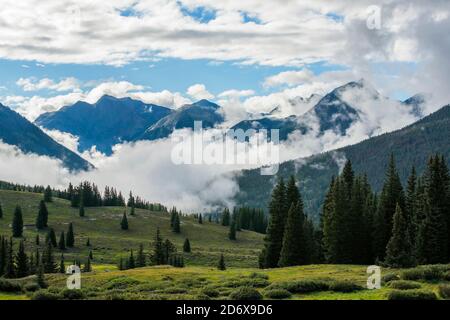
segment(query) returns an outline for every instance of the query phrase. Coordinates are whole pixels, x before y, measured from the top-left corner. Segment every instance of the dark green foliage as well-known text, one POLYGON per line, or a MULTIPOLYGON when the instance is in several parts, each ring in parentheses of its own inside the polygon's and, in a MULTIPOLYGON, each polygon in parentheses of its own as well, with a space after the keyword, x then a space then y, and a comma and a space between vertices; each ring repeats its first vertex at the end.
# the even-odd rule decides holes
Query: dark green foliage
POLYGON ((153 264, 157 265, 161 265, 165 264, 165 254, 163 245, 163 241, 160 234, 160 230, 158 227, 156 232, 155 239, 155 240, 153 244, 153 255, 152 260, 153 258, 153 264))
POLYGON ((42 288, 47 288, 48 285, 45 278, 44 271, 44 265, 41 263, 39 263, 39 265, 37 269, 37 275, 36 273, 37 279, 37 284, 42 288))
POLYGON ((226 270, 226 268, 224 256, 225 255, 221 254, 218 264, 217 268, 222 271, 226 270))
POLYGON ((66 248, 66 244, 64 232, 63 230, 60 235, 59 241, 58 244, 58 248, 61 250, 65 250, 66 248))
POLYGON ((408 290, 404 291, 400 290, 393 290, 387 295, 388 300, 437 300, 437 297, 435 293, 431 291, 425 290, 408 290))
POLYGON ((241 287, 233 291, 228 297, 232 300, 245 300, 249 301, 258 300, 262 300, 262 295, 255 289, 251 287, 241 287))
POLYGON ((133 249, 132 251, 131 249, 129 257, 127 261, 127 269, 132 269, 136 268, 136 265, 133 253, 133 249))
POLYGON ((399 280, 400 278, 397 274, 391 273, 387 274, 382 277, 382 283, 384 284, 388 284, 389 282, 399 280))
POLYGON ((140 244, 139 247, 138 253, 136 259, 136 267, 141 268, 146 266, 146 257, 144 252, 144 248, 143 244, 140 244))
POLYGON ((402 280, 395 280, 390 282, 389 281, 388 287, 393 288, 391 289, 403 290, 420 289, 421 287, 420 283, 410 281, 402 280))
POLYGON ((450 285, 448 284, 440 284, 438 288, 440 296, 444 299, 450 299, 450 285))
POLYGON ((23 222, 22 211, 20 206, 16 206, 12 223, 12 235, 17 238, 22 237, 23 233, 23 222))
POLYGON ((79 300, 84 298, 84 292, 81 290, 77 290, 65 289, 62 293, 63 298, 69 300, 79 300))
POLYGON ((312 292, 325 291, 329 290, 329 285, 326 281, 310 279, 311 280, 300 280, 287 282, 275 283, 265 289, 270 289, 281 288, 286 290, 292 293, 308 293, 312 292))
POLYGON ((386 256, 385 263, 389 266, 396 268, 400 268, 411 267, 415 265, 413 254, 413 245, 410 236, 410 225, 408 225, 408 220, 403 210, 402 210, 398 204, 396 210, 394 217, 393 216, 394 221, 392 235, 386 249, 386 256))
POLYGON ((48 227, 48 211, 45 203, 44 200, 42 200, 39 205, 39 209, 38 214, 36 221, 36 228, 39 230, 41 230, 47 227, 48 227))
POLYGON ((167 239, 163 242, 162 246, 164 258, 162 264, 168 264, 169 262, 170 257, 176 252, 176 248, 174 244, 168 239, 167 239))
POLYGON ((215 298, 220 296, 220 292, 214 287, 209 286, 205 287, 201 290, 202 294, 203 294, 211 298, 215 298))
POLYGON ((83 269, 83 272, 91 272, 92 270, 91 261, 90 257, 88 257, 83 269))
POLYGON ((265 256, 263 262, 265 268, 272 268, 277 267, 282 247, 286 220, 287 216, 286 201, 286 194, 285 185, 282 178, 275 187, 272 194, 272 198, 269 207, 269 223, 265 239, 265 249, 264 247, 265 256))
POLYGON ((29 275, 29 262, 27 254, 25 252, 24 242, 22 239, 19 244, 18 253, 17 251, 16 258, 16 271, 15 273, 16 277, 21 278, 25 277, 29 275))
POLYGON ((54 259, 53 251, 53 247, 51 243, 52 242, 47 242, 47 243, 42 254, 42 259, 43 269, 45 273, 56 273, 58 269, 54 259))
POLYGON ((92 246, 91 245, 90 238, 87 238, 86 245, 88 247, 92 246))
POLYGON ((65 262, 64 256, 62 253, 61 255, 59 269, 59 273, 64 274, 66 273, 65 262))
POLYGON ((229 235, 228 233, 229 240, 236 240, 236 217, 237 216, 233 215, 232 221, 231 221, 229 229, 229 235))
POLYGON ((180 221, 180 216, 177 212, 174 218, 173 227, 173 232, 175 233, 179 233, 181 232, 180 221))
POLYGON ((4 218, 3 217, 3 212, 2 205, 0 202, 0 219, 4 218))
POLYGON ((44 192, 44 201, 47 202, 51 202, 53 201, 52 196, 52 191, 50 186, 47 186, 44 192))
POLYGON ((240 229, 253 231, 260 233, 265 234, 267 229, 267 218, 264 212, 265 210, 246 207, 242 207, 236 211, 238 215, 239 219, 238 220, 240 229))
POLYGON ((202 214, 199 214, 198 221, 199 224, 203 224, 203 218, 202 214))
POLYGON ((81 217, 85 217, 85 209, 84 204, 82 201, 79 206, 79 216, 81 217))
POLYGON ((190 253, 191 251, 191 247, 189 239, 186 238, 184 243, 183 246, 183 251, 187 253, 190 253))
POLYGON ((57 243, 56 236, 55 232, 53 228, 50 228, 47 234, 46 239, 46 243, 49 242, 50 242, 52 246, 56 248, 57 247, 57 243))
POLYGON ((73 224, 71 223, 70 222, 69 226, 66 239, 66 246, 69 248, 71 248, 75 246, 75 237, 74 233, 73 224))
POLYGON ((231 216, 230 212, 228 208, 225 208, 222 214, 222 218, 221 222, 222 226, 229 226, 230 224, 231 216))
POLYGON ((296 202, 292 204, 289 211, 285 229, 282 248, 278 265, 281 267, 285 267, 305 264, 306 260, 305 236, 304 231, 304 219, 303 206, 299 197, 296 202))
POLYGON ((2 236, 0 236, 0 277, 4 275, 6 265, 7 257, 7 240, 2 236))
POLYGON ((89 252, 89 259, 92 260, 94 259, 93 255, 93 251, 91 249, 89 252))
POLYGON ((38 246, 40 245, 40 238, 39 234, 37 234, 35 240, 35 245, 38 246))
POLYGON ((3 276, 6 278, 15 278, 16 274, 16 270, 14 262, 13 245, 13 241, 11 237, 9 243, 7 240, 5 248, 6 252, 5 263, 3 276))
POLYGON ((329 284, 329 288, 331 291, 347 293, 356 291, 364 289, 361 286, 353 282, 349 281, 333 281, 329 284))
POLYGON ((0 278, 0 292, 20 292, 22 291, 22 287, 18 283, 8 280, 0 278))
POLYGON ((121 229, 124 230, 128 230, 129 228, 127 216, 125 211, 123 214, 123 216, 121 222, 121 229))
POLYGON ((264 296, 271 299, 286 299, 291 297, 292 295, 290 292, 284 289, 273 289, 269 290, 265 290, 264 292, 264 296))
POLYGON ((32 297, 32 300, 48 301, 61 300, 62 298, 62 296, 60 294, 52 292, 48 290, 40 290, 36 292, 35 292, 32 297))

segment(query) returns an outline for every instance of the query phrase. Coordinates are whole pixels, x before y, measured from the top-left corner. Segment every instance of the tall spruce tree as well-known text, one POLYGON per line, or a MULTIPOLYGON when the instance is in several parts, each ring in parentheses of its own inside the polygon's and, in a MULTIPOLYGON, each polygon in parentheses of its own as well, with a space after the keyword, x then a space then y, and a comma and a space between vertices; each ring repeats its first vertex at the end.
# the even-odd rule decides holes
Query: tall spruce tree
POLYGON ((60 235, 60 236, 58 244, 58 248, 61 250, 65 250, 66 248, 66 244, 64 231, 62 231, 60 235))
POLYGON ((138 253, 136 259, 136 267, 141 268, 146 266, 146 259, 144 251, 144 247, 142 243, 141 245, 140 243, 138 253))
POLYGON ((22 211, 20 206, 16 206, 14 213, 14 215, 12 225, 12 235, 17 238, 22 237, 23 233, 23 222, 22 211))
POLYGON ((228 233, 229 240, 236 240, 236 222, 235 215, 233 215, 232 222, 231 220, 229 231, 229 235, 228 233))
POLYGON ((225 208, 222 214, 222 218, 221 222, 222 226, 229 226, 230 224, 230 212, 228 208, 225 208))
POLYGON ((5 271, 7 255, 7 245, 5 237, 1 236, 0 237, 0 277, 3 276, 3 275, 5 271))
POLYGON ((189 239, 186 238, 184 243, 183 246, 183 251, 186 253, 190 253, 191 251, 191 247, 189 239))
POLYGON ((51 202, 53 201, 52 196, 52 191, 50 186, 47 186, 45 190, 44 191, 44 201, 47 202, 51 202))
POLYGON ((292 203, 289 211, 285 229, 282 248, 278 265, 281 267, 285 267, 305 264, 306 260, 306 251, 304 247, 305 243, 304 230, 304 220, 303 207, 300 201, 295 202, 297 203, 292 203))
POLYGON ((180 217, 178 213, 176 213, 174 217, 173 228, 173 232, 175 233, 179 233, 181 232, 180 221, 180 217))
POLYGON ((218 269, 222 271, 226 270, 226 266, 224 256, 225 255, 221 254, 218 264, 218 269))
POLYGON ((69 248, 71 248, 75 246, 75 237, 74 233, 73 224, 71 223, 70 222, 69 226, 66 239, 66 246, 69 248))
POLYGON ((399 205, 397 205, 395 214, 394 216, 393 229, 391 238, 387 245, 385 262, 388 266, 396 268, 404 268, 411 267, 415 265, 415 261, 413 253, 413 245, 410 237, 410 233, 409 229, 408 220, 405 214, 399 205))
POLYGON ((0 202, 0 219, 4 218, 3 217, 3 212, 2 205, 0 202))
POLYGON ((48 227, 48 211, 44 200, 41 200, 39 205, 39 209, 38 214, 36 221, 36 228, 39 230, 46 229, 44 228, 48 227))
POLYGON ((57 266, 54 259, 53 252, 53 247, 50 241, 46 243, 46 245, 42 254, 42 263, 44 268, 44 272, 47 273, 55 273, 57 270, 57 266))
POLYGON ((16 274, 15 264, 14 261, 13 244, 13 240, 11 237, 10 240, 6 242, 6 257, 4 275, 5 278, 15 278, 16 274))
POLYGON ((286 191, 283 179, 280 179, 273 191, 269 207, 269 223, 266 236, 264 240, 265 242, 264 251, 264 268, 273 268, 277 267, 282 247, 286 218, 287 214, 286 209, 286 191))
POLYGON ((65 265, 65 261, 64 256, 65 255, 61 254, 60 261, 59 269, 59 273, 64 274, 65 274, 66 270, 65 265))
MULTIPOLYGON (((291 176, 287 184, 286 189, 286 208, 289 209, 299 201, 300 201, 300 194, 298 189, 296 185, 296 181, 294 176, 291 176)), ((286 216, 286 221, 287 219, 287 214, 286 216)))
POLYGON ((121 222, 121 229, 124 230, 128 230, 129 228, 127 216, 125 211, 123 214, 123 216, 121 222))
POLYGON ((160 265, 164 264, 165 257, 163 245, 159 227, 158 226, 156 233, 154 242, 153 247, 153 263, 156 265, 160 265))
POLYGON ((56 236, 55 232, 53 228, 50 228, 47 235, 46 242, 50 242, 53 247, 55 248, 57 247, 57 243, 56 236))
POLYGON ((29 262, 28 257, 25 251, 24 242, 22 239, 19 244, 18 253, 17 251, 16 258, 16 275, 18 278, 22 278, 28 276, 29 274, 29 262))

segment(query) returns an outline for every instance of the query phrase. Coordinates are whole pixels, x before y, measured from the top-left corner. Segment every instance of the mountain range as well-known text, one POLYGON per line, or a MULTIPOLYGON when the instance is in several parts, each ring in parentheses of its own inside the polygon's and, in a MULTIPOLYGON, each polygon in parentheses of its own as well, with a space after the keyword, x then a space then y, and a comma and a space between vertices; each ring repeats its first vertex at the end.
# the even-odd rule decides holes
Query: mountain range
POLYGON ((87 170, 93 167, 92 165, 75 153, 56 142, 36 126, 20 115, 12 110, 0 104, 0 140, 7 144, 17 146, 23 153, 32 153, 44 156, 48 156, 52 158, 56 158, 61 160, 65 167, 75 171, 82 170, 87 170))
POLYGON ((377 192, 381 191, 384 180, 384 175, 391 153, 395 156, 397 167, 401 180, 405 183, 412 167, 415 166, 418 172, 422 172, 429 156, 434 153, 440 153, 450 162, 450 105, 447 105, 436 112, 402 129, 371 138, 356 144, 314 156, 285 162, 280 165, 278 174, 274 176, 262 176, 259 169, 246 170, 236 175, 240 190, 235 199, 237 204, 241 206, 246 206, 267 208, 268 202, 272 188, 279 178, 287 179, 291 175, 296 175, 305 203, 305 210, 317 220, 324 197, 332 177, 337 176, 346 160, 350 160, 356 173, 367 174, 369 182, 377 192))

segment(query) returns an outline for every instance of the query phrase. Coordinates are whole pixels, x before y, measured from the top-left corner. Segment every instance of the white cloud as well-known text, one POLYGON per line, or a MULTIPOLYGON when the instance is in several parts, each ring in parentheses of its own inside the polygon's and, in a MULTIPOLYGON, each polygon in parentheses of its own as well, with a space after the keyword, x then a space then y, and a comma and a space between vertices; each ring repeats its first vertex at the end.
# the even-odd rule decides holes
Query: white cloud
POLYGON ((232 90, 227 90, 223 92, 218 95, 219 98, 238 98, 252 96, 256 93, 255 92, 254 90, 242 90, 230 89, 232 90))
POLYGON ((204 84, 196 84, 191 86, 190 86, 187 91, 187 94, 193 98, 197 100, 206 99, 213 99, 214 97, 214 95, 209 92, 206 88, 204 84))
POLYGON ((21 78, 15 83, 19 86, 25 91, 37 91, 45 89, 50 90, 54 90, 59 92, 68 91, 75 91, 79 90, 80 85, 78 80, 72 77, 68 77, 58 82, 48 78, 45 78, 38 80, 34 78, 21 78))
POLYGON ((290 86, 299 85, 303 83, 308 82, 314 77, 314 73, 308 69, 304 69, 299 71, 290 71, 282 72, 274 76, 269 77, 265 79, 264 86, 267 87, 273 87, 286 84, 290 86))

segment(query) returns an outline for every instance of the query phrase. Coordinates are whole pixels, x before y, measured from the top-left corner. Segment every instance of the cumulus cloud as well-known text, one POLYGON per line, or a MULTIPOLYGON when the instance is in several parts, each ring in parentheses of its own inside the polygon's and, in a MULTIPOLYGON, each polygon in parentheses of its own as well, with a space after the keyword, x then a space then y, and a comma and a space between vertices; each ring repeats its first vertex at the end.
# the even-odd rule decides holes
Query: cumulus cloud
POLYGON ((25 91, 37 91, 45 89, 50 90, 54 90, 59 92, 66 91, 72 91, 79 90, 79 81, 72 77, 66 78, 58 82, 48 78, 45 78, 38 80, 32 77, 33 78, 21 78, 15 83, 19 86, 25 91))
POLYGON ((314 73, 307 69, 297 71, 290 71, 282 72, 276 75, 269 77, 265 79, 264 86, 268 87, 272 87, 287 84, 285 85, 291 86, 298 85, 303 83, 308 82, 314 77, 314 73))
POLYGON ((214 95, 209 92, 204 84, 197 84, 190 86, 187 91, 187 94, 193 98, 197 100, 206 99, 213 99, 214 97, 214 95))

